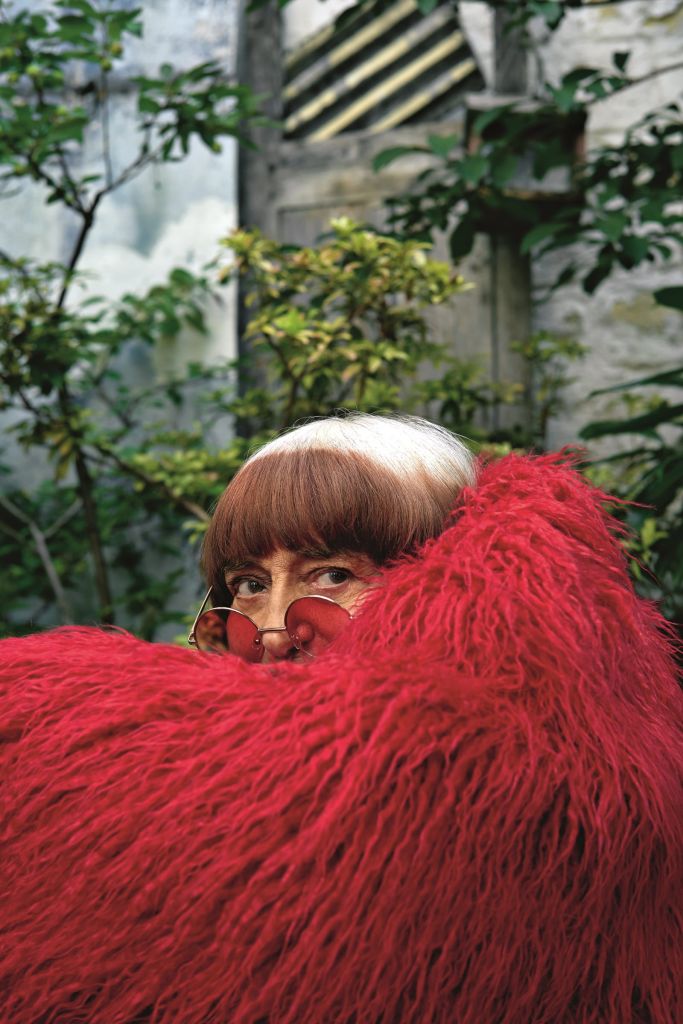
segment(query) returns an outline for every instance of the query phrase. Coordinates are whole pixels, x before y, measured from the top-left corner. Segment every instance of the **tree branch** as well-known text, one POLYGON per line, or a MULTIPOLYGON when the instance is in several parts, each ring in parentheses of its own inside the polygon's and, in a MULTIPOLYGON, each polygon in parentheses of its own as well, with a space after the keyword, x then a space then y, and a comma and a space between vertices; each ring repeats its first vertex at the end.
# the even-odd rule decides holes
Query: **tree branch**
POLYGON ((79 259, 87 237, 93 225, 95 213, 101 199, 105 193, 101 190, 94 197, 89 207, 82 211, 83 222, 67 268, 64 274, 63 283, 56 305, 57 312, 63 308, 73 272, 79 259))
MULTIPOLYGON (((67 205, 71 205, 71 208, 83 215, 85 211, 75 182, 71 175, 66 159, 63 146, 60 142, 56 148, 59 162, 62 172, 63 180, 68 189, 59 188, 67 205), (72 198, 72 204, 68 203, 67 195, 68 195, 67 189, 70 191, 72 198)), ((41 105, 46 106, 45 95, 41 85, 35 80, 33 84, 38 100, 41 105)))
POLYGON ((159 492, 171 502, 176 508, 189 514, 203 522, 208 523, 211 518, 207 512, 196 503, 178 494, 164 482, 156 479, 144 471, 121 458, 117 453, 103 445, 94 444, 93 446, 105 461, 111 461, 121 470, 128 475, 137 479, 149 487, 159 492))
POLYGON ((44 531, 44 535, 47 541, 55 534, 80 511, 81 505, 80 500, 76 499, 72 504, 48 529, 44 531))
POLYGON ((100 74, 100 85, 101 95, 103 156, 105 168, 105 185, 108 190, 112 188, 113 180, 113 172, 110 139, 109 104, 108 76, 102 67, 100 74))
MULTIPOLYGON (((0 495, 0 505, 16 519, 28 527, 33 539, 37 553, 42 564, 56 600, 60 613, 62 624, 69 624, 75 621, 72 610, 53 561, 50 555, 46 540, 46 534, 40 530, 36 523, 22 512, 7 496, 0 495)), ((2 524, 4 529, 20 541, 22 536, 6 524, 2 524)))
POLYGON ((70 428, 72 413, 71 397, 65 383, 59 387, 59 404, 65 429, 69 432, 73 444, 74 462, 78 483, 78 488, 85 521, 85 530, 92 557, 95 580, 100 606, 100 615, 103 622, 109 623, 113 622, 113 604, 106 563, 93 493, 94 487, 83 448, 78 437, 70 428))
MULTIPOLYGON (((655 69, 636 78, 628 80, 624 87, 626 89, 640 84, 667 73, 683 69, 683 60, 661 68, 655 69)), ((603 98, 608 100, 609 96, 603 98)))

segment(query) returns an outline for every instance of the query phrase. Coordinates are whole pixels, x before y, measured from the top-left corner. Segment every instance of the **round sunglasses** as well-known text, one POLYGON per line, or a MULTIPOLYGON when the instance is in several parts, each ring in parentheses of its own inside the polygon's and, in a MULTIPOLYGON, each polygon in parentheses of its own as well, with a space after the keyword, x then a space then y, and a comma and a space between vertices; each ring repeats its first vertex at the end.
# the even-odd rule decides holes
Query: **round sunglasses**
POLYGON ((286 609, 283 627, 258 627, 247 614, 227 606, 205 609, 213 591, 209 590, 200 608, 188 638, 188 643, 202 651, 218 653, 230 652, 247 661, 260 662, 266 652, 262 639, 264 633, 286 632, 295 648, 311 658, 316 657, 335 639, 351 619, 350 613, 331 598, 320 595, 303 596, 292 601, 286 609))

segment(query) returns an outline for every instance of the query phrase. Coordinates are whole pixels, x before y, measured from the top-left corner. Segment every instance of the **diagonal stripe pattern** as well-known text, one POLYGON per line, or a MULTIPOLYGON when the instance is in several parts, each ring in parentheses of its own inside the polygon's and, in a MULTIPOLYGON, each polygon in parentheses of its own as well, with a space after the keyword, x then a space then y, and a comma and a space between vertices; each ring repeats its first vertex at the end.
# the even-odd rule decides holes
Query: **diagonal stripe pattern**
POLYGON ((475 60, 459 25, 457 16, 448 0, 441 0, 429 15, 422 16, 414 0, 380 0, 346 20, 334 31, 328 26, 287 56, 285 91, 285 137, 322 141, 346 131, 364 130, 372 134, 415 121, 447 119, 462 105, 465 93, 481 88, 482 82, 475 60))

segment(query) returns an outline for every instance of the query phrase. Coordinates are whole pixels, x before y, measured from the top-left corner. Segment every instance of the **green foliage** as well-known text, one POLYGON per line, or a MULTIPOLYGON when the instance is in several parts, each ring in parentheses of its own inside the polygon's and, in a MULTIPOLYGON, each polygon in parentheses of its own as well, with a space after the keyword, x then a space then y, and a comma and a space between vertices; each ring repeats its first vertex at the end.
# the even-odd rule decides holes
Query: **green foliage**
MULTIPOLYGON (((424 313, 467 287, 450 268, 428 258, 426 241, 436 227, 448 229, 454 259, 469 251, 477 230, 510 228, 524 237, 524 249, 538 254, 582 241, 590 263, 580 271, 585 289, 592 290, 615 268, 668 257, 679 238, 680 214, 671 200, 681 176, 680 110, 672 106, 654 113, 633 130, 624 148, 593 153, 575 178, 575 192, 563 204, 523 201, 516 184, 520 168, 530 164, 537 181, 566 164, 567 144, 582 125, 586 105, 629 85, 626 54, 616 54, 610 73, 580 68, 551 89, 538 109, 497 108, 476 118, 467 153, 459 152, 456 137, 431 135, 422 148, 438 162, 411 194, 394 203, 394 225, 412 237, 387 237, 340 218, 320 247, 288 248, 249 232, 238 232, 225 242, 231 261, 198 276, 178 267, 145 294, 127 294, 114 304, 82 295, 79 261, 103 199, 154 164, 181 160, 196 140, 213 152, 259 117, 255 98, 210 62, 186 70, 163 65, 156 76, 137 76, 128 82, 137 118, 137 149, 121 165, 109 131, 109 77, 120 69, 126 43, 141 32, 140 10, 84 0, 60 0, 41 11, 0 0, 0 196, 30 181, 43 186, 45 202, 61 204, 77 222, 73 248, 64 263, 38 262, 0 251, 0 406, 13 438, 39 470, 45 461, 53 476, 34 489, 24 488, 0 464, 0 555, 9 568, 0 582, 3 630, 22 632, 60 621, 124 621, 146 637, 183 615, 172 603, 183 551, 202 536, 211 506, 252 447, 302 416, 328 413, 341 405, 365 409, 417 408, 462 433, 488 441, 482 425, 493 406, 519 400, 519 388, 488 382, 477 363, 450 357, 428 334, 424 313), (181 378, 132 386, 122 368, 131 345, 148 349, 205 330, 204 310, 217 282, 238 273, 250 287, 249 363, 208 368, 191 364, 181 378), (103 155, 99 166, 84 168, 85 133, 103 155), (237 426, 237 437, 215 450, 206 437, 237 426)), ((627 392, 630 412, 620 420, 588 425, 593 437, 627 431, 644 439, 619 466, 618 487, 656 507, 634 524, 640 552, 661 573, 664 600, 681 583, 670 568, 683 543, 675 488, 680 485, 680 403, 643 402, 627 392)), ((540 334, 518 346, 532 368, 533 433, 523 441, 543 447, 548 418, 559 410, 569 362, 581 355, 573 341, 540 334)), ((524 28, 534 16, 554 27, 580 0, 562 4, 522 0, 509 23, 524 28)), ((680 308, 680 288, 658 292, 658 301, 680 308)), ((402 148, 380 154, 378 168, 405 154, 402 148)), ((677 378, 639 382, 643 387, 680 385, 677 378)), ((570 263, 559 284, 580 273, 570 263)))
MULTIPOLYGON (((618 146, 602 146, 583 156, 576 145, 591 106, 667 69, 663 68, 637 79, 628 75, 629 52, 615 52, 610 69, 575 68, 554 84, 546 83, 538 103, 503 103, 472 118, 466 139, 429 137, 423 146, 393 148, 376 156, 376 171, 415 150, 433 157, 432 166, 421 174, 410 191, 389 201, 390 221, 399 236, 430 240, 436 230, 448 232, 451 255, 457 261, 470 252, 478 232, 505 231, 517 236, 521 253, 539 258, 556 251, 566 259, 550 291, 577 280, 589 295, 616 271, 664 263, 681 254, 683 227, 680 199, 683 183, 683 109, 679 101, 651 111, 634 124, 618 146), (556 195, 549 175, 566 178, 567 190, 556 195)), ((623 514, 632 530, 635 573, 642 593, 658 598, 669 616, 683 620, 683 525, 681 507, 683 476, 681 370, 677 369, 619 386, 626 411, 607 420, 589 423, 581 434, 585 441, 609 438, 620 445, 620 453, 590 468, 603 484, 644 507, 625 506, 623 514), (650 393, 656 386, 667 387, 669 398, 650 393)), ((574 342, 539 335, 515 348, 532 360, 532 442, 543 445, 548 417, 557 413, 567 383, 566 364, 581 355, 574 342)), ((553 30, 577 2, 551 3, 529 0, 512 5, 490 0, 488 6, 506 9, 508 27, 527 31, 531 18, 541 16, 553 30)), ((682 310, 683 288, 675 286, 654 293, 659 304, 682 310)))
POLYGON ((530 436, 525 445, 541 449, 546 446, 549 421, 565 408, 564 392, 573 379, 567 373, 568 365, 586 356, 587 348, 571 337, 560 336, 549 332, 541 331, 535 333, 525 341, 511 344, 512 350, 520 353, 527 362, 530 380, 528 400, 530 411, 530 436))
POLYGON ((411 379, 422 361, 438 362, 446 358, 442 346, 430 340, 422 312, 464 290, 468 285, 445 264, 428 258, 422 243, 396 240, 365 229, 345 217, 332 222, 330 235, 320 247, 296 248, 277 244, 255 232, 237 231, 225 243, 234 255, 236 269, 248 280, 248 303, 253 310, 246 332, 255 353, 262 353, 266 360, 252 368, 252 374, 263 378, 264 384, 250 387, 233 409, 250 428, 282 429, 302 417, 328 412, 336 407, 350 405, 359 409, 396 408, 408 399, 400 386, 411 379))
POLYGON ((659 601, 665 613, 672 621, 683 622, 683 450, 683 401, 672 401, 654 389, 664 388, 683 397, 683 365, 670 371, 659 373, 607 389, 596 391, 595 395, 620 394, 626 412, 608 419, 589 423, 580 434, 587 442, 607 437, 619 439, 624 446, 620 452, 596 463, 599 481, 633 504, 622 507, 621 513, 631 531, 629 546, 634 558, 632 566, 642 592, 659 601))
POLYGON ((377 170, 409 152, 431 153, 437 162, 420 176, 411 192, 390 200, 390 221, 401 234, 430 240, 435 230, 448 230, 452 257, 458 261, 471 250, 477 232, 504 228, 520 235, 520 251, 540 256, 557 249, 571 254, 553 287, 561 286, 578 277, 589 294, 616 269, 669 260, 680 250, 683 220, 678 201, 683 183, 683 135, 681 106, 675 102, 645 115, 627 134, 622 145, 597 149, 582 163, 572 166, 569 155, 583 126, 586 106, 632 84, 625 74, 626 54, 614 54, 615 71, 607 73, 586 67, 565 75, 558 87, 548 87, 548 100, 531 109, 508 103, 483 112, 474 119, 467 152, 458 151, 455 138, 430 137, 426 146, 402 147, 380 153, 374 162, 377 170), (571 189, 564 195, 543 194, 548 174, 559 170, 571 177, 571 189), (518 184, 520 174, 530 166, 535 194, 518 184), (573 255, 580 242, 581 262, 573 255))
MULTIPOLYGON (((206 504, 221 491, 226 467, 234 467, 245 454, 242 441, 216 456, 205 450, 200 427, 169 434, 165 427, 170 410, 182 413, 185 395, 209 378, 215 391, 234 393, 234 374, 224 368, 222 390, 213 371, 195 371, 188 379, 131 390, 120 373, 122 355, 131 344, 154 346, 185 331, 203 332, 208 280, 178 268, 144 295, 126 295, 115 305, 79 292, 78 264, 102 200, 152 165, 182 159, 194 138, 216 153, 225 137, 242 137, 248 121, 260 120, 251 92, 226 79, 220 65, 210 62, 180 70, 163 64, 157 76, 134 77, 126 84, 137 109, 137 148, 124 164, 118 162, 109 130, 110 74, 123 59, 126 42, 141 35, 140 10, 84 0, 60 0, 40 10, 0 0, 0 196, 30 180, 44 188, 45 203, 60 203, 77 221, 73 247, 65 263, 31 261, 0 250, 0 408, 10 425, 6 438, 24 448, 37 467, 52 462, 53 478, 32 492, 22 490, 5 467, 0 497, 0 545, 11 570, 4 576, 3 629, 22 631, 53 620, 55 604, 61 620, 112 621, 120 613, 147 638, 174 613, 168 609, 183 541, 182 523, 189 519, 196 534, 207 519, 206 504), (102 154, 101 164, 84 172, 85 131, 102 154)), ((207 406, 205 424, 226 416, 225 405, 207 406)))
POLYGON ((202 322, 200 304, 206 294, 207 282, 184 271, 140 296, 125 296, 113 306, 92 298, 62 309, 55 305, 55 287, 59 286, 63 267, 0 259, 0 408, 13 417, 5 436, 52 465, 53 477, 35 492, 19 490, 9 473, 0 491, 0 535, 13 572, 4 580, 15 596, 2 605, 12 611, 4 629, 21 628, 22 606, 33 626, 41 624, 41 607, 49 612, 50 593, 64 620, 114 618, 120 613, 147 637, 168 618, 166 607, 178 569, 158 569, 183 546, 181 524, 185 518, 205 522, 207 502, 222 490, 222 476, 229 453, 211 456, 204 450, 199 430, 168 432, 164 429, 173 406, 181 411, 187 389, 208 379, 215 385, 215 371, 196 372, 195 379, 132 389, 120 374, 120 357, 131 342, 151 345, 189 325, 195 330, 202 322), (102 558, 106 583, 100 580, 93 613, 92 563, 88 572, 88 546, 91 560, 102 558), (183 452, 182 471, 170 478, 164 471, 164 460, 172 460, 176 446, 183 452), (202 466, 194 487, 186 482, 197 449, 202 466))
POLYGON ((29 11, 11 0, 0 1, 0 182, 26 178, 43 183, 47 191, 47 203, 61 202, 85 219, 92 218, 100 199, 156 162, 173 160, 186 153, 194 136, 215 153, 219 151, 222 138, 240 136, 243 124, 257 116, 255 97, 243 87, 227 81, 219 64, 211 61, 183 71, 164 63, 156 77, 136 77, 129 81, 137 100, 139 144, 136 154, 124 165, 116 168, 111 148, 108 119, 110 73, 121 61, 127 39, 142 35, 141 10, 91 4, 85 0, 61 0, 39 12, 29 11), (100 123, 104 158, 100 170, 80 172, 85 131, 91 123, 100 123))
POLYGON ((435 378, 417 382, 414 388, 414 396, 421 410, 429 418, 481 445, 488 446, 490 431, 483 425, 491 418, 489 414, 494 408, 503 404, 516 405, 521 398, 522 386, 513 382, 498 383, 491 381, 485 374, 479 361, 472 359, 459 359, 451 356, 445 359, 445 366, 435 378))
MULTIPOLYGON (((612 418, 587 424, 581 435, 587 442, 607 438, 618 441, 624 447, 616 454, 593 463, 589 470, 599 474, 599 482, 631 503, 622 507, 621 512, 631 532, 627 544, 633 556, 631 566, 641 592, 659 603, 667 617, 681 627, 683 618, 683 365, 608 389, 596 391, 594 395, 617 394, 621 399, 625 412, 612 418), (660 394, 658 388, 666 388, 667 396, 660 394)), ((659 304, 683 313, 683 287, 670 287, 656 291, 653 296, 659 304)))

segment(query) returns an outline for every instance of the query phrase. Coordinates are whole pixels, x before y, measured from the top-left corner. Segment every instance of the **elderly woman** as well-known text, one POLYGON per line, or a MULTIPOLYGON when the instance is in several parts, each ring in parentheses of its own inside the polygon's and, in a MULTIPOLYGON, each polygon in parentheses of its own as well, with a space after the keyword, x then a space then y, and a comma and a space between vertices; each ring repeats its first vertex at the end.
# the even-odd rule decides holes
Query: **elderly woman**
POLYGON ((192 635, 205 654, 94 629, 64 630, 0 644, 0 1021, 7 1024, 257 1024, 669 1024, 683 1020, 681 879, 683 875, 683 705, 666 625, 653 607, 637 599, 602 496, 561 458, 514 455, 476 467, 461 442, 423 420, 352 416, 307 424, 268 445, 250 459, 222 496, 206 540, 203 562, 210 590, 192 635))
POLYGON ((249 459, 220 498, 204 544, 203 566, 210 588, 188 640, 203 650, 231 651, 248 660, 270 662, 316 655, 344 628, 366 589, 377 580, 379 570, 442 532, 458 504, 462 489, 475 483, 474 459, 465 445, 446 430, 421 418, 353 415, 312 421, 269 443, 249 459), (203 611, 210 601, 215 608, 203 611))

